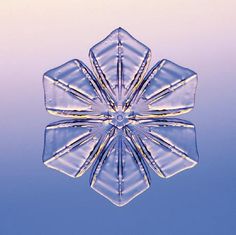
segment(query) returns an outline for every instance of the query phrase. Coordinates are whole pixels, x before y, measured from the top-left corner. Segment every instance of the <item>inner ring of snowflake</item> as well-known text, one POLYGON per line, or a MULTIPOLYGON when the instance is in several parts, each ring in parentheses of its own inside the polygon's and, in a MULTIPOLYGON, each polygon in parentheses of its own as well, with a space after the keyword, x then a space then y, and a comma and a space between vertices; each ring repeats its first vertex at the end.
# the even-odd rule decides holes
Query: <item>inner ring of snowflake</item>
POLYGON ((196 165, 198 160, 195 128, 193 124, 187 121, 169 117, 188 112, 193 108, 197 83, 197 76, 195 72, 165 59, 156 64, 147 72, 151 56, 151 52, 149 48, 134 38, 122 28, 117 28, 104 39, 91 48, 89 54, 94 73, 81 61, 75 59, 44 73, 43 81, 45 96, 45 105, 48 112, 55 115, 73 118, 49 124, 45 131, 45 141, 43 159, 45 165, 73 177, 79 177, 93 164, 90 180, 91 187, 116 205, 121 206, 125 205, 135 197, 145 191, 150 185, 150 177, 147 166, 151 167, 160 177, 167 178, 196 165))

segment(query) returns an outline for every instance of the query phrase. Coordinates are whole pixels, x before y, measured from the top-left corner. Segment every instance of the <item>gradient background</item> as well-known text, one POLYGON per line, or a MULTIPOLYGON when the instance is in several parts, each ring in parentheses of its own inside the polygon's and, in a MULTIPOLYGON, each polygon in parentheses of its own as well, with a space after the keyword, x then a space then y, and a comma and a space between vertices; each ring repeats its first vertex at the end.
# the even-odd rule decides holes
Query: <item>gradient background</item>
POLYGON ((0 43, 1 95, 0 144, 0 234, 4 235, 87 234, 118 234, 139 235, 148 234, 187 235, 195 234, 232 235, 236 234, 236 158, 235 154, 236 126, 235 111, 236 99, 236 12, 236 1, 199 0, 195 1, 123 0, 115 1, 43 0, 39 1, 25 0, 0 0, 0 43), (190 113, 180 117, 192 121, 196 126, 200 164, 191 170, 182 173, 168 180, 164 180, 152 174, 152 187, 123 208, 115 207, 107 200, 89 188, 88 173, 76 180, 45 167, 41 162, 44 129, 47 124, 58 119, 45 111, 43 100, 42 75, 45 71, 74 58, 80 59, 89 65, 88 49, 108 34, 119 25, 152 49, 152 64, 163 58, 167 58, 179 64, 190 68, 198 72, 199 80, 195 109, 190 113))

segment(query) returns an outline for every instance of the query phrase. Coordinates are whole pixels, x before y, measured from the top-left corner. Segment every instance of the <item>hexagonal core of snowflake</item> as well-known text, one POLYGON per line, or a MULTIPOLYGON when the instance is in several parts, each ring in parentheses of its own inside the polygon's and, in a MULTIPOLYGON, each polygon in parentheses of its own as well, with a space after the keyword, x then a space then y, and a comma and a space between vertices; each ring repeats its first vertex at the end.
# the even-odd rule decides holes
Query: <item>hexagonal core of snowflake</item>
POLYGON ((159 61, 147 74, 146 72, 150 59, 151 53, 149 48, 135 39, 127 32, 121 28, 117 28, 103 40, 90 49, 90 57, 95 76, 83 62, 74 59, 44 74, 45 107, 50 113, 65 117, 73 117, 74 119, 61 121, 47 125, 45 133, 45 143, 43 159, 45 165, 73 177, 81 176, 93 163, 90 182, 92 188, 118 206, 123 206, 150 186, 150 178, 147 167, 148 164, 159 176, 167 178, 196 165, 198 161, 198 156, 195 137, 195 129, 192 123, 179 119, 168 117, 190 111, 194 105, 194 97, 197 81, 196 73, 167 60, 159 61))
POLYGON ((129 120, 129 118, 128 113, 121 110, 120 110, 116 112, 112 112, 111 119, 111 124, 120 129, 124 127, 124 126, 128 124, 129 120))

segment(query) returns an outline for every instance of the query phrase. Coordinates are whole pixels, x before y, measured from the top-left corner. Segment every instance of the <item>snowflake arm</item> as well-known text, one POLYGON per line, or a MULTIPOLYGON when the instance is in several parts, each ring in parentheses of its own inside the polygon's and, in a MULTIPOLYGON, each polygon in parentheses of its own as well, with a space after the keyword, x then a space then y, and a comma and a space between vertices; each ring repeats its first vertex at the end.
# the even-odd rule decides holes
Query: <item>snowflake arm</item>
POLYGON ((52 114, 67 117, 78 117, 88 119, 95 119, 102 118, 107 110, 107 106, 103 99, 102 95, 100 91, 101 90, 97 81, 92 73, 84 63, 78 60, 72 60, 64 64, 45 73, 43 78, 43 82, 45 95, 45 105, 47 110, 52 114))
POLYGON ((116 110, 120 106, 125 106, 136 90, 136 87, 142 82, 143 78, 148 66, 151 56, 150 49, 140 42, 138 41, 122 28, 118 28, 111 33, 103 40, 91 48, 89 53, 92 65, 98 80, 103 88, 107 98, 109 101, 111 106, 116 110))
POLYGON ((190 111, 194 106, 195 94, 197 83, 197 74, 191 70, 178 65, 170 61, 166 60, 162 60, 155 65, 149 72, 146 76, 142 84, 138 90, 133 105, 133 110, 136 115, 141 118, 148 118, 152 116, 160 117, 161 116, 169 116, 178 115, 190 111))

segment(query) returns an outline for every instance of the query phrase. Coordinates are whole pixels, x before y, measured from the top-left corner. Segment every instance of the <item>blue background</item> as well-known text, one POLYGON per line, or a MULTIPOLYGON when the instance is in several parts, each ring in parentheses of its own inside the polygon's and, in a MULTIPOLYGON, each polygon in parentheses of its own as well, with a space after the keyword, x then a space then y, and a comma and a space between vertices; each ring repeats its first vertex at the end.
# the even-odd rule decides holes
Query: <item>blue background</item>
POLYGON ((1 93, 1 124, 0 191, 0 234, 4 235, 91 234, 126 234, 130 235, 155 234, 193 234, 236 235, 236 159, 235 152, 236 128, 235 112, 236 88, 235 70, 236 52, 235 43, 236 39, 235 16, 235 1, 168 1, 164 2, 148 1, 144 5, 131 1, 120 1, 118 7, 108 1, 90 3, 82 1, 24 1, 8 1, 0 3, 1 11, 0 21, 1 31, 0 43, 1 93), (152 64, 164 57, 198 72, 199 80, 195 107, 192 112, 179 117, 194 122, 197 130, 197 139, 200 162, 198 166, 166 180, 160 178, 152 173, 152 187, 124 207, 118 208, 89 188, 89 172, 77 180, 45 167, 41 160, 43 148, 44 129, 47 124, 60 119, 45 112, 43 100, 42 73, 73 58, 79 58, 89 65, 87 54, 90 47, 103 38, 119 25, 123 27, 153 50, 152 64))

